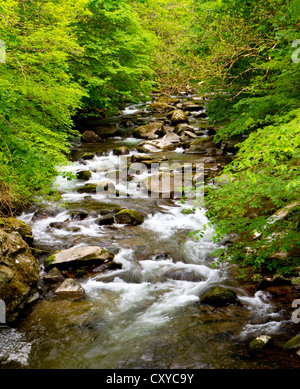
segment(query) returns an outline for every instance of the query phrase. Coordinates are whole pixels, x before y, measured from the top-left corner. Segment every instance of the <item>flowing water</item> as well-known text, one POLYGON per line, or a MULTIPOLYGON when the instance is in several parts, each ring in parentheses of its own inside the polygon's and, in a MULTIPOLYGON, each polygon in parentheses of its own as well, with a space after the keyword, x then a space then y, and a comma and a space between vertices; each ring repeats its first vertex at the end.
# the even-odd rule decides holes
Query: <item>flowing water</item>
MULTIPOLYGON (((125 187, 117 187, 121 194, 117 199, 107 199, 101 194, 81 194, 76 191, 86 183, 76 179, 69 181, 60 175, 54 186, 62 193, 62 199, 43 204, 55 211, 52 216, 41 220, 32 220, 34 210, 25 213, 19 218, 32 226, 35 244, 41 252, 40 261, 55 251, 76 246, 99 245, 115 253, 115 261, 123 266, 119 269, 109 270, 79 279, 86 292, 85 298, 74 300, 55 296, 52 291, 43 285, 44 295, 32 307, 16 328, 1 330, 0 335, 0 364, 2 368, 13 368, 17 367, 41 369, 58 368, 102 369, 143 368, 149 369, 156 368, 262 368, 291 367, 292 360, 278 349, 274 352, 266 351, 255 357, 249 354, 248 344, 257 334, 271 334, 275 340, 283 334, 290 321, 264 291, 250 293, 231 277, 228 264, 216 265, 216 258, 210 255, 219 246, 212 241, 212 230, 207 229, 203 237, 197 240, 188 234, 204 225, 208 221, 204 209, 198 208, 190 213, 185 212, 194 204, 167 199, 153 199, 139 189, 138 182, 151 173, 147 172, 142 176, 134 176, 130 186, 130 197, 122 193, 125 187), (95 222, 104 208, 123 207, 136 210, 145 215, 145 222, 137 226, 120 225, 100 226, 95 222), (228 286, 236 292, 242 304, 215 308, 199 303, 199 297, 213 286, 228 286), (52 223, 59 223, 67 221, 67 228, 54 228, 52 223)), ((86 144, 76 141, 72 148, 72 163, 62 169, 73 173, 86 169, 93 173, 88 183, 97 182, 107 178, 107 173, 118 169, 119 157, 111 153, 116 146, 127 145, 132 155, 139 140, 132 137, 128 129, 120 127, 123 132, 120 136, 109 138, 101 144, 86 144), (97 154, 93 159, 84 161, 81 157, 87 150, 97 154)), ((172 152, 162 153, 167 160, 193 161, 196 155, 184 154, 181 147, 172 152)), ((136 107, 127 107, 121 118, 128 117, 135 112, 136 107)))

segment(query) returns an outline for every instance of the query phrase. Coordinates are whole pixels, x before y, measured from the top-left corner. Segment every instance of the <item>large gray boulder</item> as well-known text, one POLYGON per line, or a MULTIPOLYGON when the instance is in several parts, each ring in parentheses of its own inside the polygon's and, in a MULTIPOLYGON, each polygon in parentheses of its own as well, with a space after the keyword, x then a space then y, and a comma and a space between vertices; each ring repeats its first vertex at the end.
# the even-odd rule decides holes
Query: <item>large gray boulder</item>
POLYGON ((0 299, 4 300, 6 307, 6 318, 8 323, 13 323, 19 315, 29 304, 39 297, 38 289, 39 273, 39 264, 32 254, 31 249, 18 232, 14 232, 8 233, 1 229, 0 230, 0 299))
POLYGON ((104 263, 112 261, 114 258, 114 254, 103 248, 98 246, 85 246, 83 247, 76 247, 64 250, 59 251, 55 253, 48 258, 44 261, 45 270, 48 271, 54 267, 55 267, 62 272, 78 275, 79 269, 81 275, 90 271, 94 268, 104 263))

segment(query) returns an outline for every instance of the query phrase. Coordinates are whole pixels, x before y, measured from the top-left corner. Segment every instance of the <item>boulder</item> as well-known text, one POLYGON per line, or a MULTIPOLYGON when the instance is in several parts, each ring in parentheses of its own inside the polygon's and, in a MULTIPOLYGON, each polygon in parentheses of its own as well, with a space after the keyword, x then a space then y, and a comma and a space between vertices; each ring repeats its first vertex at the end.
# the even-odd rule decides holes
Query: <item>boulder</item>
POLYGON ((129 154, 129 149, 125 146, 120 146, 122 147, 118 147, 113 150, 113 155, 117 155, 117 156, 121 155, 125 155, 129 154))
POLYGON ((189 148, 185 150, 185 153, 192 153, 207 154, 208 152, 216 150, 217 146, 213 139, 213 136, 207 136, 209 137, 199 138, 195 140, 191 143, 189 148))
POLYGON ((251 351, 259 351, 266 347, 270 343, 272 339, 270 336, 266 335, 260 335, 251 341, 250 346, 251 351))
POLYGON ((31 249, 18 232, 14 232, 8 233, 1 229, 0 230, 0 299, 4 300, 6 305, 6 315, 8 323, 13 323, 24 309, 33 301, 39 297, 38 291, 39 271, 39 264, 32 254, 31 249))
POLYGON ((239 304, 239 301, 235 292, 228 288, 220 287, 214 287, 214 288, 207 292, 202 295, 200 299, 200 303, 207 304, 218 307, 224 306, 230 304, 239 304))
POLYGON ((171 121, 172 125, 176 125, 180 123, 188 123, 189 121, 189 120, 185 112, 179 109, 177 109, 168 114, 167 117, 169 117, 171 121))
POLYGON ((83 247, 76 247, 64 250, 59 251, 55 253, 45 260, 44 264, 46 272, 55 267, 63 273, 65 271, 72 274, 77 274, 77 270, 79 269, 83 272, 87 272, 91 270, 96 266, 98 266, 105 262, 113 261, 114 254, 103 248, 98 246, 85 246, 83 247))
POLYGON ((174 110, 174 107, 166 103, 162 102, 153 102, 149 107, 152 112, 155 113, 166 113, 172 111, 170 110, 174 110))
POLYGON ((148 160, 152 160, 153 158, 147 154, 143 153, 136 153, 131 156, 131 161, 134 162, 140 162, 148 160))
POLYGON ((91 193, 95 194, 97 191, 97 185, 95 184, 87 184, 77 189, 77 192, 82 194, 83 193, 91 193))
POLYGON ((22 221, 16 219, 11 217, 7 218, 0 218, 0 228, 4 231, 8 233, 14 232, 18 232, 26 243, 30 246, 32 245, 33 241, 32 228, 22 221))
POLYGON ((166 134, 166 130, 161 122, 155 122, 142 126, 138 127, 133 131, 133 135, 134 137, 150 139, 156 139, 166 134))
POLYGON ((140 213, 137 211, 128 209, 124 209, 116 214, 115 217, 116 223, 121 224, 135 225, 142 224, 144 221, 144 216, 140 213))
POLYGON ((95 133, 100 137, 104 138, 111 137, 115 135, 119 132, 117 125, 113 124, 105 123, 102 125, 97 124, 94 128, 93 127, 95 133))
POLYGON ((78 298, 82 297, 86 294, 85 293, 84 289, 79 282, 71 278, 66 278, 62 283, 54 292, 56 295, 70 297, 74 297, 78 298))
POLYGON ((96 220, 95 223, 101 226, 106 225, 111 225, 115 223, 115 219, 113 215, 108 215, 104 216, 96 220))
POLYGON ((92 174, 91 172, 87 170, 82 170, 84 171, 79 171, 76 175, 77 179, 87 181, 91 178, 92 174))
POLYGON ((167 134, 163 136, 162 140, 165 141, 172 143, 180 143, 180 139, 178 135, 174 133, 167 133, 167 134))
POLYGON ((174 131, 176 134, 180 135, 184 133, 184 131, 189 131, 195 134, 196 128, 192 126, 187 124, 188 123, 179 123, 179 124, 175 126, 174 131))
POLYGON ((89 131, 91 130, 87 131, 84 131, 84 132, 81 137, 81 141, 85 143, 94 143, 101 142, 101 138, 93 131, 89 131))
POLYGON ((176 145, 168 141, 163 139, 158 139, 160 140, 144 141, 137 145, 137 149, 138 151, 143 153, 167 151, 176 149, 176 145))
POLYGON ((51 209, 47 209, 41 208, 42 209, 38 209, 33 215, 31 219, 31 221, 37 221, 45 219, 56 216, 57 212, 51 209))

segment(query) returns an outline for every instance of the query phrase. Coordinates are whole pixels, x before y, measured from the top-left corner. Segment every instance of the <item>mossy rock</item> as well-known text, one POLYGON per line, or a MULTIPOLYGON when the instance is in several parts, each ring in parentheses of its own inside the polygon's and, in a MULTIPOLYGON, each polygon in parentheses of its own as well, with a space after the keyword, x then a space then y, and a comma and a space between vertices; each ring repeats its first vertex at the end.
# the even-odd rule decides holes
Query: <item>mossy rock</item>
POLYGON ((97 191, 97 185, 95 184, 87 184, 82 187, 81 187, 76 191, 79 193, 96 193, 97 191))
POLYGON ((230 304, 240 304, 240 303, 235 292, 228 288, 220 287, 215 287, 201 296, 200 301, 201 303, 206 304, 207 304, 218 307, 224 306, 230 304))
POLYGON ((0 228, 4 230, 5 232, 9 233, 14 232, 18 232, 24 240, 30 246, 31 246, 33 242, 33 238, 32 231, 31 227, 22 221, 16 219, 11 217, 7 218, 0 218, 0 228))
POLYGON ((128 147, 124 146, 120 146, 122 147, 118 147, 113 150, 113 155, 119 156, 121 155, 125 155, 129 154, 129 150, 128 147))
POLYGON ((95 155, 92 153, 84 153, 82 157, 82 159, 87 160, 93 159, 95 155))
POLYGON ((115 217, 116 223, 120 224, 124 224, 135 225, 142 224, 144 221, 144 216, 140 213, 137 211, 128 209, 124 209, 116 214, 115 217))
POLYGON ((91 178, 92 174, 91 172, 87 170, 82 170, 84 171, 80 171, 76 174, 77 178, 77 179, 87 181, 91 178))
POLYGON ((86 273, 91 270, 95 267, 113 260, 114 258, 114 254, 103 248, 98 246, 83 246, 59 251, 48 257, 44 262, 44 266, 46 271, 48 271, 55 267, 62 272, 67 271, 67 273, 78 275, 78 269, 82 269, 82 274, 86 273))
POLYGON ((284 350, 287 351, 300 348, 300 334, 297 335, 285 343, 283 347, 284 350))
POLYGON ((272 339, 270 336, 266 335, 262 335, 257 337, 251 341, 250 346, 251 351, 259 351, 266 347, 270 343, 272 339))

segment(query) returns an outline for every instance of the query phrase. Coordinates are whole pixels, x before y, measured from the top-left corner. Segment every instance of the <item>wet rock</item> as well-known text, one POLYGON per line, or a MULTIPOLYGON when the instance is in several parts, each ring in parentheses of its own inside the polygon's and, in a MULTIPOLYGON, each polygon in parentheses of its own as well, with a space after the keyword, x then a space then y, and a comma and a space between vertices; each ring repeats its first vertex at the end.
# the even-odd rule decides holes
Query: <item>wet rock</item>
POLYGON ((94 193, 94 195, 97 191, 97 185, 95 184, 87 184, 77 189, 77 192, 80 193, 94 193))
POLYGON ((149 107, 150 110, 154 113, 166 113, 172 111, 170 110, 174 110, 174 107, 166 103, 162 102, 153 102, 149 107))
POLYGON ((122 147, 115 148, 113 151, 113 155, 117 155, 117 156, 121 155, 125 155, 129 154, 129 150, 126 146, 122 146, 122 147))
POLYGON ((108 123, 104 123, 101 125, 97 125, 93 128, 95 133, 99 136, 103 138, 111 137, 117 135, 119 130, 118 129, 117 125, 108 123))
POLYGON ((176 149, 176 145, 166 140, 160 139, 159 140, 145 141, 137 145, 137 149, 139 152, 146 153, 166 151, 170 150, 174 150, 176 149))
POLYGON ((48 283, 54 283, 52 284, 59 283, 63 282, 65 278, 61 273, 56 267, 53 267, 44 277, 44 281, 48 283))
POLYGON ((128 209, 124 209, 116 214, 115 217, 116 223, 121 224, 135 225, 142 224, 144 221, 144 216, 140 213, 137 211, 128 209))
POLYGON ((63 296, 78 297, 82 297, 86 294, 85 293, 84 289, 79 282, 71 278, 66 278, 62 283, 54 292, 56 295, 63 296))
POLYGON ((173 143, 180 143, 180 139, 178 135, 174 133, 167 133, 167 134, 163 136, 162 140, 165 141, 173 143))
POLYGON ((228 288, 220 287, 215 287, 201 296, 200 301, 201 303, 206 304, 212 305, 218 307, 220 307, 229 304, 240 304, 240 303, 235 292, 228 288))
POLYGON ((155 122, 142 126, 138 127, 133 131, 133 135, 134 137, 150 139, 156 139, 166 134, 166 130, 161 122, 155 122))
POLYGON ((7 218, 0 218, 0 228, 4 231, 8 233, 14 232, 18 232, 26 243, 30 246, 32 245, 33 241, 32 228, 25 223, 21 221, 11 217, 7 218))
POLYGON ((180 135, 185 131, 189 131, 193 133, 194 133, 196 129, 192 126, 185 123, 181 123, 177 125, 176 125, 174 129, 174 132, 179 135, 180 135))
POLYGON ((188 153, 193 153, 206 154, 210 151, 215 151, 217 147, 216 143, 213 140, 213 136, 208 136, 210 137, 201 138, 194 140, 190 145, 189 149, 188 149, 183 152, 188 153))
POLYGON ((37 221, 45 219, 56 216, 57 212, 53 210, 49 209, 38 209, 34 214, 31 219, 31 221, 37 221))
POLYGON ((251 341, 250 346, 251 351, 260 351, 264 348, 269 344, 270 344, 272 339, 270 336, 266 335, 260 335, 251 341))
POLYGON ((1 229, 0 230, 0 299, 4 300, 6 304, 6 315, 8 323, 13 323, 26 306, 40 295, 38 293, 39 266, 37 261, 32 254, 31 249, 18 232, 14 232, 8 233, 1 229))
POLYGON ((204 109, 204 107, 195 103, 196 102, 186 102, 185 104, 184 102, 182 107, 184 111, 195 112, 203 111, 204 109))
POLYGON ((113 215, 109 215, 102 217, 96 220, 95 223, 101 226, 106 225, 111 225, 115 223, 115 219, 113 215))
POLYGON ((76 274, 77 269, 81 269, 86 272, 91 270, 93 267, 98 266, 104 262, 113 260, 114 254, 103 248, 99 246, 85 246, 83 247, 76 247, 64 250, 59 251, 55 253, 45 260, 44 264, 46 272, 56 266, 60 271, 68 270, 67 271, 73 274, 76 274))
POLYGON ((84 160, 90 160, 94 158, 96 156, 92 153, 84 153, 81 158, 84 160))
POLYGON ((189 121, 189 120, 185 112, 179 109, 177 109, 167 115, 167 117, 171 117, 170 118, 172 125, 176 125, 180 123, 188 123, 189 121))
POLYGON ((283 349, 286 351, 288 351, 300 348, 300 334, 297 335, 288 341, 284 344, 283 349))
POLYGON ((81 137, 81 141, 85 143, 94 143, 101 142, 101 138, 93 131, 84 131, 84 132, 81 137))
POLYGON ((91 172, 87 170, 82 170, 84 171, 79 171, 76 175, 77 179, 87 181, 91 178, 92 174, 91 172))
POLYGON ((160 96, 157 101, 157 102, 161 103, 165 103, 170 105, 174 105, 180 102, 180 99, 176 97, 164 96, 160 96))
POLYGON ((51 222, 49 225, 50 228, 61 229, 62 229, 66 226, 65 222, 51 222))
POLYGON ((153 158, 147 154, 143 153, 136 153, 131 156, 131 161, 134 162, 140 162, 148 160, 152 160, 153 158))

